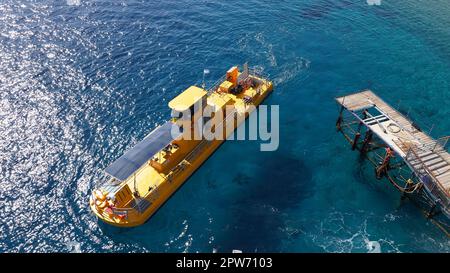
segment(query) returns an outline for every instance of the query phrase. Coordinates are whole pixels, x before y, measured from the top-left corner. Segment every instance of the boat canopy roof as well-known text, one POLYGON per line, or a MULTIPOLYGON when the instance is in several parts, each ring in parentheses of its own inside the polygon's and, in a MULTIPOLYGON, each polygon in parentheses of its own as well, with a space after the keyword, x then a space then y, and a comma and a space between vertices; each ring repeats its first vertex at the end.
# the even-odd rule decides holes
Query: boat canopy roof
POLYGON ((181 135, 180 130, 177 130, 177 135, 172 136, 171 131, 173 126, 177 126, 177 125, 169 121, 158 127, 149 134, 141 141, 106 168, 105 172, 109 175, 121 181, 125 180, 135 173, 135 172, 155 155, 159 151, 171 143, 171 141, 181 135))
POLYGON ((204 97, 207 93, 204 89, 194 86, 190 86, 190 87, 169 102, 169 107, 174 110, 181 112, 185 111, 191 107, 194 104, 204 97))

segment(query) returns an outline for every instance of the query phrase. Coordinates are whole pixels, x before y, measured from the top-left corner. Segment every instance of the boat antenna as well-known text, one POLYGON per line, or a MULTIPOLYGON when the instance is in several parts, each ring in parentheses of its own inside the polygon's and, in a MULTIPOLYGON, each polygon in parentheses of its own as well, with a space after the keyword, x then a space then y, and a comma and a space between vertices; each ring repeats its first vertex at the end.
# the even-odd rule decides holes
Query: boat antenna
POLYGON ((203 73, 202 88, 205 89, 205 75, 210 73, 209 69, 205 69, 204 68, 203 73))

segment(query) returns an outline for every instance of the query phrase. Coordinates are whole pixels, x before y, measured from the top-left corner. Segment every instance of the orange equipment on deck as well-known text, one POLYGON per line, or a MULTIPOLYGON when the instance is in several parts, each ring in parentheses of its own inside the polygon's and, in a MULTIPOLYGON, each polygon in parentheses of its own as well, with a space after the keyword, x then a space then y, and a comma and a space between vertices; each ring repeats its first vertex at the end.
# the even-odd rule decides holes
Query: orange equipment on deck
POLYGON ((234 85, 238 84, 237 83, 237 82, 239 71, 237 66, 234 66, 228 70, 226 74, 226 80, 230 82, 234 85))

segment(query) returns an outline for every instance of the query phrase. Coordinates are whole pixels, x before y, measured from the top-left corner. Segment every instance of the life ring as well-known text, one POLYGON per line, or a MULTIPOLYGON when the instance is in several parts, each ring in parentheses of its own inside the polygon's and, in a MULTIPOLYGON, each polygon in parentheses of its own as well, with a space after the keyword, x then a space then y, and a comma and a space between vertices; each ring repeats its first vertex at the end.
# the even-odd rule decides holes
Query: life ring
POLYGON ((387 128, 390 132, 396 134, 394 133, 399 133, 401 130, 401 128, 397 125, 394 123, 390 123, 387 127, 387 128))
POLYGON ((115 205, 114 201, 110 200, 107 200, 107 203, 108 207, 114 207, 115 205))
POLYGON ((119 221, 119 222, 125 219, 126 217, 126 215, 124 214, 115 214, 114 217, 115 215, 115 219, 119 221))
POLYGON ((107 208, 107 201, 105 200, 106 201, 101 201, 99 205, 97 205, 98 208, 103 210, 106 206, 107 208))
POLYGON ((99 190, 95 190, 94 193, 95 198, 98 200, 104 201, 106 198, 105 194, 101 191, 99 190))
POLYGON ((104 210, 108 216, 113 217, 114 216, 114 212, 113 211, 110 207, 106 207, 104 210))

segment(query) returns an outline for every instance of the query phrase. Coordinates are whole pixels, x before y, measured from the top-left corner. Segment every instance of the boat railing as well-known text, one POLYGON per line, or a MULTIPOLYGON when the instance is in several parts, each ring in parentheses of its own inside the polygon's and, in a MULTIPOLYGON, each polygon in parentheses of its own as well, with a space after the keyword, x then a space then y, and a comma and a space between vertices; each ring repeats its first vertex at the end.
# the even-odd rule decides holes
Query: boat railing
MULTIPOLYGON (((265 73, 264 73, 262 69, 258 69, 253 67, 254 68, 248 68, 249 72, 248 77, 255 76, 257 77, 265 83, 267 83, 268 75, 265 73)), ((211 92, 217 91, 221 83, 223 83, 226 79, 226 75, 224 75, 221 77, 208 88, 207 91, 209 93, 213 93, 211 92)))
MULTIPOLYGON (((166 178, 169 180, 171 180, 174 174, 178 173, 181 169, 181 171, 185 169, 181 168, 180 169, 180 164, 182 164, 187 161, 189 163, 197 156, 199 152, 211 144, 210 140, 203 139, 199 144, 197 144, 195 148, 190 152, 182 159, 181 159, 179 164, 178 164, 169 171, 169 173, 166 178)), ((233 112, 229 113, 218 125, 217 123, 217 127, 226 125, 226 124, 232 117, 234 121, 234 117, 236 113, 234 110, 233 112)))
MULTIPOLYGON (((211 141, 209 140, 202 140, 188 155, 183 159, 186 160, 189 162, 197 155, 200 150, 211 144, 211 141)), ((225 121, 225 123, 232 117, 234 117, 235 113, 236 112, 233 112, 229 114, 217 125, 218 126, 216 127, 223 126, 225 121)))
MULTIPOLYGON (((113 214, 118 215, 124 216, 124 219, 128 220, 137 218, 140 216, 141 212, 135 208, 134 207, 124 208, 120 208, 112 207, 113 214)), ((104 212, 103 213, 104 215, 104 212)))
POLYGON ((134 199, 133 205, 132 205, 128 207, 113 207, 111 208, 114 214, 119 215, 124 215, 126 219, 130 219, 134 218, 133 216, 139 217, 142 213, 139 209, 139 205, 141 201, 142 200, 136 199, 134 199))
MULTIPOLYGON (((204 139, 190 152, 182 159, 181 159, 179 164, 178 164, 170 170, 168 176, 167 174, 166 179, 170 181, 172 179, 173 175, 185 169, 179 167, 181 163, 182 165, 185 161, 190 162, 198 155, 198 153, 202 150, 211 144, 211 141, 204 139)), ((132 215, 139 215, 142 213, 138 209, 139 200, 134 199, 136 200, 133 206, 129 207, 117 207, 111 208, 115 214, 124 214, 129 220, 132 215)), ((226 123, 232 119, 234 120, 235 113, 237 112, 233 111, 226 116, 223 121, 222 121, 216 126, 222 126, 227 125, 226 123)))
MULTIPOLYGON (((125 207, 111 207, 111 210, 112 208, 114 214, 121 215, 125 215, 127 219, 128 219, 132 218, 130 216, 136 215, 140 215, 141 213, 138 208, 139 208, 139 204, 140 200, 135 198, 135 202, 133 202, 133 205, 125 207)), ((113 184, 109 184, 110 182, 101 184, 100 187, 105 190, 108 191, 108 194, 115 193, 115 189, 116 190, 120 189, 120 185, 123 183, 128 183, 129 179, 135 179, 135 177, 145 170, 145 167, 149 164, 150 160, 147 163, 142 166, 133 174, 133 178, 130 178, 124 181, 121 181, 117 184, 111 183, 113 184), (111 188, 112 187, 117 187, 113 190, 110 190, 111 188)), ((135 188, 133 192, 136 192, 135 188)), ((110 179, 114 179, 116 178, 112 178, 110 179)))
POLYGON ((226 80, 226 75, 225 75, 221 77, 218 80, 212 84, 210 88, 208 88, 207 92, 210 93, 214 92, 215 91, 219 88, 220 84, 226 80))
POLYGON ((262 70, 264 69, 259 69, 255 67, 251 67, 253 68, 249 68, 249 75, 252 76, 256 76, 264 80, 267 80, 269 77, 269 75, 262 70))
MULTIPOLYGON (((172 179, 173 175, 181 171, 185 169, 179 167, 183 164, 186 161, 190 162, 200 151, 208 145, 210 144, 210 141, 206 140, 202 140, 192 151, 181 160, 179 164, 178 164, 170 170, 168 176, 167 174, 166 178, 169 182, 172 179)), ((143 213, 138 210, 140 200, 136 199, 133 205, 129 207, 113 207, 112 209, 114 214, 119 214, 124 215, 128 219, 132 218, 133 215, 138 216, 143 213)))
POLYGON ((105 173, 102 174, 100 178, 95 180, 95 189, 103 189, 109 193, 113 192, 118 189, 122 181, 117 180, 116 178, 112 177, 105 173))

